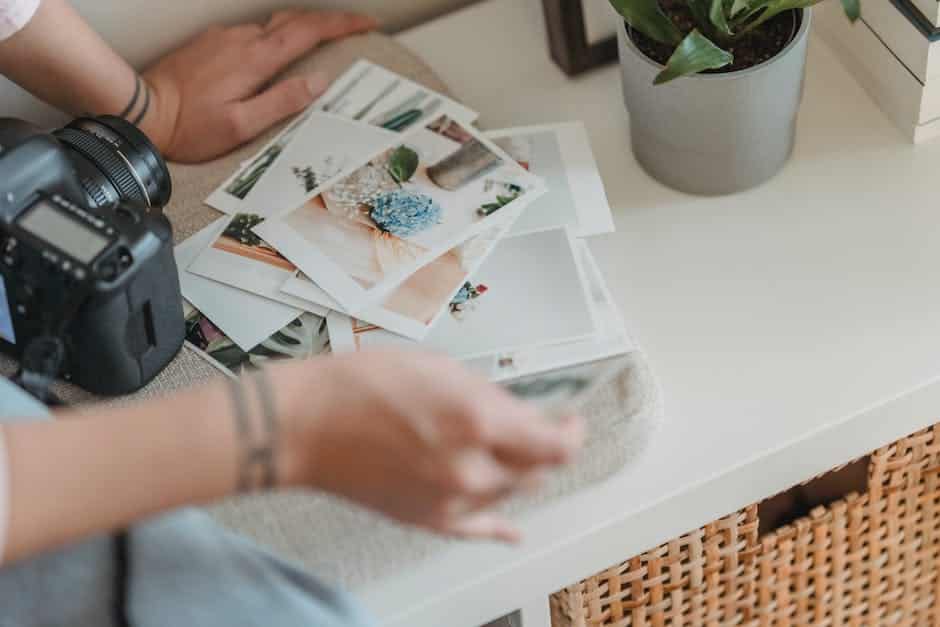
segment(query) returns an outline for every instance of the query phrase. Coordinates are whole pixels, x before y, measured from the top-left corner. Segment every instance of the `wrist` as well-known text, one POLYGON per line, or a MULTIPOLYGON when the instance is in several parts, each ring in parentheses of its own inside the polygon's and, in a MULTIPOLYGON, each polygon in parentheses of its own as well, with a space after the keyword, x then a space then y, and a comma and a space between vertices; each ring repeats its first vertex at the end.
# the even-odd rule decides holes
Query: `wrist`
MULTIPOLYGON (((162 155, 166 156, 171 147, 175 130, 175 121, 178 116, 178 107, 179 98, 173 85, 168 84, 164 81, 157 80, 145 74, 141 76, 142 88, 149 94, 147 107, 136 124, 141 131, 146 135, 162 155)), ((134 121, 135 117, 142 112, 138 110, 126 117, 130 121, 134 121)))
POLYGON ((303 487, 318 487, 316 476, 316 451, 318 443, 318 426, 325 417, 329 394, 329 370, 327 357, 305 361, 280 364, 269 369, 269 375, 275 387, 275 395, 280 423, 278 449, 278 487, 284 488, 303 487))

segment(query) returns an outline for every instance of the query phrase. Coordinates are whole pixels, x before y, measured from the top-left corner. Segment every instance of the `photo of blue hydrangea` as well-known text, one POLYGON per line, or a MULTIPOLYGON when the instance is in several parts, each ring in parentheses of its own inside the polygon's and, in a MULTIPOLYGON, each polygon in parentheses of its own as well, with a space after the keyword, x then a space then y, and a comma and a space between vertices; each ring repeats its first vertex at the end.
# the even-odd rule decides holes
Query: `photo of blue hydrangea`
POLYGON ((426 195, 408 190, 401 189, 386 193, 375 200, 370 215, 378 228, 397 237, 409 237, 440 223, 443 211, 439 204, 433 199, 426 195))
MULTIPOLYGON (((269 220, 256 230, 344 307, 349 309, 377 303, 380 297, 446 253, 488 229, 508 225, 543 188, 543 184, 472 127, 444 116, 425 126, 410 131, 357 168, 350 169, 297 208, 269 220)), ((438 281, 442 286, 429 291, 452 293, 459 288, 469 266, 486 255, 487 247, 472 254, 453 254, 426 273, 428 281, 438 281)), ((429 292, 414 295, 416 303, 429 292)))

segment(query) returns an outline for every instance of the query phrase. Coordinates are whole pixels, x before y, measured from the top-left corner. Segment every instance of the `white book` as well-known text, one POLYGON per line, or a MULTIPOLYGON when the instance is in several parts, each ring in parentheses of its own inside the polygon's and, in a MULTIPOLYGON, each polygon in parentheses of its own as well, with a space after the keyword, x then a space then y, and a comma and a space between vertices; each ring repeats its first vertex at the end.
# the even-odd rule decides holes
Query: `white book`
MULTIPOLYGON (((940 1, 936 0, 910 0, 910 2, 929 22, 936 26, 940 26, 940 1)), ((868 5, 863 6, 863 11, 868 11, 868 5)))
POLYGON ((814 17, 817 30, 839 59, 854 76, 887 116, 916 144, 940 136, 940 80, 924 85, 909 71, 864 22, 852 24, 847 20, 839 2, 824 2, 815 6, 814 17))
MULTIPOLYGON (((910 9, 905 9, 889 0, 878 0, 863 3, 863 20, 904 65, 914 74, 921 83, 928 83, 933 79, 940 79, 940 42, 923 28, 919 28, 910 9)), ((936 0, 929 0, 936 5, 940 5, 936 0)))

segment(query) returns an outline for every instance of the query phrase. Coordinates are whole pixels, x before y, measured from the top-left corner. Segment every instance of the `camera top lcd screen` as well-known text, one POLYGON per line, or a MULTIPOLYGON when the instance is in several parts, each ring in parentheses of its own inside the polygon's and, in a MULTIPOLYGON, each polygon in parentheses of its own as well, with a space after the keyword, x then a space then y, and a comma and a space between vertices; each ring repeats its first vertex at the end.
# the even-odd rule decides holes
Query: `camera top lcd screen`
POLYGON ((90 263, 108 244, 110 240, 74 220, 62 214, 60 210, 46 201, 41 200, 24 216, 18 222, 19 226, 28 232, 48 242, 60 250, 82 263, 90 263))

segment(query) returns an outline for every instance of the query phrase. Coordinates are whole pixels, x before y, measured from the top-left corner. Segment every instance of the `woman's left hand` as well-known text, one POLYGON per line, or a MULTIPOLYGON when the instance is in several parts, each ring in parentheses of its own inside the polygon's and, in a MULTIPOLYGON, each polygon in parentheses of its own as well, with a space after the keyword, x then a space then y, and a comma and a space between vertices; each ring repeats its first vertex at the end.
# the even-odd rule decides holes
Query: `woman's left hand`
POLYGON ((278 122, 303 110, 328 87, 330 78, 322 72, 286 79, 270 84, 271 80, 294 61, 322 43, 374 29, 377 24, 372 18, 348 12, 291 10, 275 13, 265 25, 245 24, 232 27, 213 27, 158 62, 141 75, 152 90, 150 109, 140 125, 168 159, 180 162, 206 161, 226 153, 257 136, 278 122))

